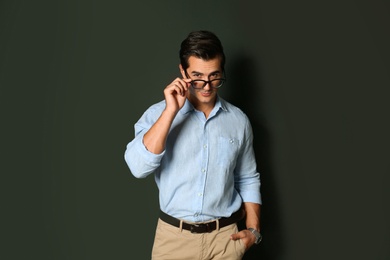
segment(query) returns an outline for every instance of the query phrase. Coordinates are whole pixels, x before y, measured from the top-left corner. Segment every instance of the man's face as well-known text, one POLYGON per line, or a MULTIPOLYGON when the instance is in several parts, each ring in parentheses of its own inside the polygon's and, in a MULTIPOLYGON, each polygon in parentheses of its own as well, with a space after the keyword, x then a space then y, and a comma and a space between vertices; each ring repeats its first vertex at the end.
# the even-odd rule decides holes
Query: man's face
MULTIPOLYGON (((202 80, 209 81, 214 79, 223 78, 223 73, 221 67, 221 62, 219 57, 207 61, 194 56, 190 56, 188 62, 189 66, 185 72, 181 67, 182 75, 185 78, 190 78, 193 80, 202 80)), ((217 89, 212 87, 208 82, 203 88, 197 89, 190 87, 189 95, 187 97, 192 104, 196 107, 212 107, 214 106, 217 94, 217 89)))

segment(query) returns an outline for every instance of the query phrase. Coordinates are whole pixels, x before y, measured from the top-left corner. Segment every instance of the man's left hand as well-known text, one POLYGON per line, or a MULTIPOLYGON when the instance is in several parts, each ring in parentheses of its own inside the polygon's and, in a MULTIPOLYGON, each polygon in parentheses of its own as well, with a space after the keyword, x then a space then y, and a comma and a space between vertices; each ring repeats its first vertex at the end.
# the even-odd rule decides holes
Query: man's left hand
POLYGON ((235 240, 234 241, 241 239, 245 246, 246 250, 247 250, 255 243, 256 237, 248 230, 243 230, 239 232, 231 235, 231 240, 235 240))

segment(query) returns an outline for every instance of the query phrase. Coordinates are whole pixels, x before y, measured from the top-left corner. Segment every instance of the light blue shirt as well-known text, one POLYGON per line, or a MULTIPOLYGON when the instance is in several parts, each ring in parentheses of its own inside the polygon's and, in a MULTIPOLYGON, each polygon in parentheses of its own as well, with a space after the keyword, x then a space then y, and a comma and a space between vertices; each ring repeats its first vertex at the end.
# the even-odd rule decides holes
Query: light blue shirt
POLYGON ((191 222, 201 222, 222 217, 228 217, 239 209, 243 202, 261 203, 260 180, 257 170, 253 148, 253 135, 250 123, 246 115, 238 108, 218 97, 214 108, 207 119, 202 112, 196 110, 187 99, 183 107, 177 114, 172 124, 167 140, 165 150, 160 154, 154 154, 148 151, 143 144, 143 136, 157 120, 165 108, 165 100, 152 106, 146 111, 135 125, 135 137, 127 146, 125 153, 125 159, 133 175, 138 178, 143 178, 154 172, 156 183, 159 189, 159 201, 161 210, 174 217, 191 222))

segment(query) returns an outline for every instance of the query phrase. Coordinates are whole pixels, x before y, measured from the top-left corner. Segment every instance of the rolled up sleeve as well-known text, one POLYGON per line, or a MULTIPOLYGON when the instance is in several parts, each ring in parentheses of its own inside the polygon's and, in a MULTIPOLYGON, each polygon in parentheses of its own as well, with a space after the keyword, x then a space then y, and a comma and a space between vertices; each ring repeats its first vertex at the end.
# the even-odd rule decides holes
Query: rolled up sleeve
POLYGON ((155 122, 161 113, 161 108, 164 105, 160 104, 153 106, 148 109, 134 126, 135 136, 133 140, 127 144, 126 149, 124 155, 125 160, 132 174, 137 178, 144 178, 155 171, 160 165, 163 157, 165 153, 165 151, 159 154, 155 154, 147 150, 143 142, 144 135, 151 127, 155 122))
POLYGON ((155 171, 160 165, 161 160, 165 152, 165 151, 159 154, 154 154, 147 150, 143 143, 143 139, 144 133, 137 135, 127 146, 124 156, 127 164, 132 174, 137 178, 144 178, 155 171))
POLYGON ((250 126, 249 121, 246 128, 246 134, 247 138, 245 142, 238 158, 237 163, 235 170, 235 187, 238 191, 244 202, 250 202, 255 203, 262 204, 262 201, 260 189, 261 184, 260 179, 260 174, 257 170, 256 160, 253 148, 253 135, 251 126, 250 126))

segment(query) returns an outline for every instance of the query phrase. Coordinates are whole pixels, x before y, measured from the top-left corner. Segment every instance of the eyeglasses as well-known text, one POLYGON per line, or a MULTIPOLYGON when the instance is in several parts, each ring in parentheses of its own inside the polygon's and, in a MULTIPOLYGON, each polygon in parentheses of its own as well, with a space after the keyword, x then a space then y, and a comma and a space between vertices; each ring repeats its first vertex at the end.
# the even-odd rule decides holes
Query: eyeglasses
POLYGON ((193 80, 190 82, 192 87, 195 89, 202 89, 208 84, 213 88, 220 88, 223 84, 225 80, 226 79, 221 78, 219 79, 215 79, 207 81, 205 80, 193 80))
MULTIPOLYGON (((216 79, 213 79, 208 81, 204 80, 196 79, 198 80, 193 80, 190 82, 191 86, 195 89, 203 89, 208 83, 211 88, 215 88, 216 89, 221 87, 225 81, 225 78, 220 78, 216 79)), ((187 73, 186 71, 186 74, 189 79, 190 78, 187 73)))

